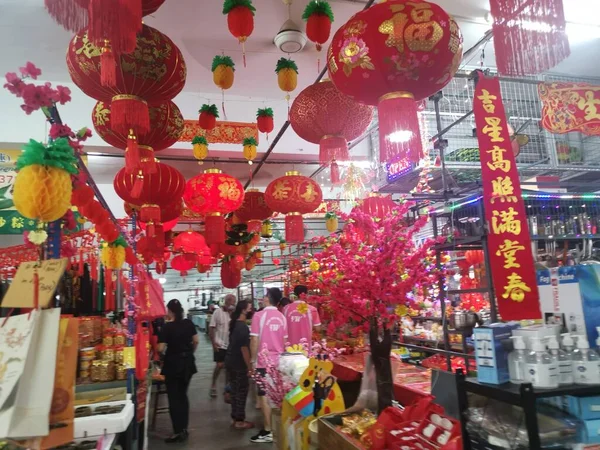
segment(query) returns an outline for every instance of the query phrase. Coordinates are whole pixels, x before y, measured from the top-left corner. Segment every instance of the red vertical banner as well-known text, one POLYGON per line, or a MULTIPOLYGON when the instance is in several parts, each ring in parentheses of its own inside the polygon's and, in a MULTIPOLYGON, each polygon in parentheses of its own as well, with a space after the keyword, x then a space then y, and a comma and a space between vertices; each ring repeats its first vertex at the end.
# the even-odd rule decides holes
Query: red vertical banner
POLYGON ((540 319, 541 315, 534 262, 524 203, 522 195, 515 157, 512 151, 510 137, 498 79, 485 77, 481 73, 475 90, 473 107, 478 135, 482 176, 484 209, 488 228, 488 247, 492 276, 499 312, 503 320, 540 319))

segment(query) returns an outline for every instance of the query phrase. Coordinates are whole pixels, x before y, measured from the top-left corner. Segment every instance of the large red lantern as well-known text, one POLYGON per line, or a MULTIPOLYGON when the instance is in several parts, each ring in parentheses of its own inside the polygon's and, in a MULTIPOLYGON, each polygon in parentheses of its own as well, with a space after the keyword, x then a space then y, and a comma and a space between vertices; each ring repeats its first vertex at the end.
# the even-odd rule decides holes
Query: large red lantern
POLYGON ((328 54, 328 68, 330 77, 338 89, 361 103, 378 106, 380 145, 380 159, 385 162, 397 157, 408 157, 416 162, 422 155, 422 146, 417 115, 417 101, 427 98, 442 89, 456 73, 462 58, 462 35, 456 22, 439 6, 424 0, 390 0, 378 4, 356 14, 335 33, 328 54))
POLYGON ((112 129, 129 137, 131 142, 150 131, 150 121, 148 104, 155 105, 171 100, 183 89, 186 78, 186 67, 181 51, 166 35, 144 24, 137 38, 137 44, 133 53, 120 55, 116 63, 116 81, 114 87, 103 86, 101 78, 101 63, 102 49, 94 45, 89 39, 85 30, 78 33, 70 42, 67 53, 67 67, 74 83, 87 95, 93 98, 110 104, 111 112, 112 129))
POLYGON ((92 122, 97 133, 103 140, 112 146, 126 151, 125 155, 126 167, 130 172, 140 169, 147 173, 155 170, 155 163, 154 152, 169 148, 178 141, 184 129, 184 119, 178 107, 171 101, 149 107, 150 131, 137 139, 137 145, 129 145, 128 134, 122 134, 111 129, 111 112, 110 105, 103 102, 97 102, 92 113, 92 122), (140 158, 142 154, 146 158, 140 158))
POLYGON ((171 267, 175 270, 179 271, 182 277, 187 276, 187 272, 196 266, 197 262, 197 256, 192 254, 185 253, 175 256, 171 261, 171 267))
POLYGON ((236 267, 233 257, 227 261, 222 261, 220 273, 222 285, 226 288, 233 289, 239 286, 241 279, 241 270, 236 267))
POLYGON ((208 245, 225 243, 225 225, 223 215, 235 211, 242 205, 244 198, 243 186, 240 181, 233 177, 223 173, 220 169, 212 168, 188 180, 185 190, 184 199, 188 208, 197 213, 205 214, 205 237, 208 245))
POLYGON ((176 236, 173 242, 173 249, 175 252, 192 253, 199 255, 210 254, 210 250, 207 246, 204 238, 201 234, 189 229, 176 236))
POLYGON ((295 171, 287 172, 285 176, 273 180, 268 186, 265 193, 265 199, 268 206, 273 210, 287 215, 285 221, 286 240, 291 243, 300 243, 304 241, 304 231, 302 214, 313 212, 318 208, 322 201, 322 192, 319 184, 310 178, 301 175, 295 171))
POLYGON ((345 161, 349 159, 348 142, 361 136, 367 129, 373 118, 373 108, 359 103, 339 91, 329 79, 309 86, 300 93, 293 102, 290 112, 290 122, 293 129, 302 139, 315 144, 319 144, 319 159, 321 164, 326 165, 336 161, 345 161))
POLYGON ((241 223, 246 223, 248 227, 248 232, 260 232, 262 222, 272 216, 273 211, 267 204, 265 198, 265 194, 256 189, 248 189, 245 194, 243 203, 240 208, 235 211, 235 215, 241 223))
MULTIPOLYGON (((162 163, 156 163, 156 173, 150 174, 129 174, 124 167, 116 174, 113 185, 117 194, 121 198, 128 203, 141 205, 139 221, 153 225, 161 221, 161 208, 172 204, 174 199, 181 198, 185 189, 185 179, 181 173, 174 168, 162 163)), ((150 236, 154 236, 154 232, 149 226, 148 233, 150 236)))

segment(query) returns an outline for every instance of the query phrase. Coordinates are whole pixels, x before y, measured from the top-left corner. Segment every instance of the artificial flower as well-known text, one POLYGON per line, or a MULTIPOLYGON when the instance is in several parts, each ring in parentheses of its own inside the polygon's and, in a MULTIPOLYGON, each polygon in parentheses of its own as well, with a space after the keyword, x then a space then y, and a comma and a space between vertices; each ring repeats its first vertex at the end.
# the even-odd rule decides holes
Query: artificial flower
POLYGON ((56 86, 56 97, 55 101, 60 104, 63 105, 71 101, 71 93, 70 89, 64 86, 60 85, 56 86))
POLYGON ((27 239, 32 243, 39 246, 43 244, 47 240, 48 236, 47 232, 44 230, 35 230, 28 233, 27 239))
POLYGON ((28 61, 24 67, 20 67, 19 70, 23 76, 24 77, 29 77, 35 80, 40 74, 41 76, 41 70, 34 65, 33 63, 29 62, 28 61))
POLYGON ((50 126, 49 135, 51 139, 55 140, 62 137, 69 138, 73 137, 74 135, 71 129, 68 125, 62 125, 55 123, 50 126))
POLYGON ((2 86, 10 92, 18 97, 22 97, 22 89, 24 84, 21 79, 17 74, 13 72, 8 72, 6 76, 7 83, 2 86))
POLYGON ((85 141, 88 138, 92 136, 92 132, 90 128, 86 127, 82 127, 76 134, 77 138, 81 141, 85 141))

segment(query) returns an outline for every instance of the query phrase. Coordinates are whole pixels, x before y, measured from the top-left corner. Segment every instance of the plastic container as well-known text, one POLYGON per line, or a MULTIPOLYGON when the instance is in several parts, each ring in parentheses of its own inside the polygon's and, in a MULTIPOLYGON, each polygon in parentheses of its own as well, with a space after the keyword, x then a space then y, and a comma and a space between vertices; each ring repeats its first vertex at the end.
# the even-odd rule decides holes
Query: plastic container
POLYGON ((574 350, 572 354, 572 359, 574 379, 575 384, 581 384, 585 385, 596 384, 600 384, 600 356, 595 350, 591 349, 588 341, 585 336, 579 336, 577 343, 577 349, 574 350))
POLYGON ((572 353, 575 349, 576 348, 574 339, 573 338, 570 333, 564 333, 560 336, 562 336, 562 346, 563 350, 569 354, 569 356, 572 356, 572 353))
POLYGON ((570 385, 574 383, 572 359, 570 354, 560 348, 557 338, 553 336, 548 339, 548 348, 550 354, 558 366, 559 385, 570 385))
POLYGON ((546 346, 541 337, 530 338, 531 347, 531 351, 527 356, 527 373, 529 380, 535 388, 550 389, 558 387, 558 364, 555 363, 551 355, 546 350, 546 346))
POLYGON ((527 362, 527 354, 525 342, 522 336, 510 336, 513 341, 514 350, 508 355, 508 360, 510 383, 519 384, 529 381, 526 376, 527 362))

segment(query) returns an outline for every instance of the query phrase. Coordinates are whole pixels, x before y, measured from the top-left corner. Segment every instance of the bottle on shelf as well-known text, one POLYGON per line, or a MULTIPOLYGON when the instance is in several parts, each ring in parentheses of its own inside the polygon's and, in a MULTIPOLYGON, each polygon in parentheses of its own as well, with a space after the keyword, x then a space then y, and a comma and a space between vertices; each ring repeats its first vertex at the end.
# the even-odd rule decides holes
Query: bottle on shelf
POLYGON ((552 357, 546 350, 546 345, 542 338, 536 337, 530 338, 531 346, 531 350, 527 356, 526 376, 535 388, 550 389, 558 387, 558 366, 554 361, 552 357))
POLYGON ((573 338, 570 333, 563 333, 562 335, 561 333, 562 339, 562 347, 565 352, 572 358, 572 354, 575 349, 575 342, 573 338))
POLYGON ((570 385, 574 383, 573 370, 571 355, 564 350, 561 350, 556 336, 550 336, 548 342, 548 348, 550 354, 558 366, 559 385, 570 385))
POLYGON ((585 336, 579 336, 577 340, 577 347, 572 354, 572 359, 574 380, 575 384, 581 384, 585 385, 596 384, 600 384, 600 356, 595 350, 590 348, 589 342, 585 336))
POLYGON ((514 349, 508 356, 508 363, 510 382, 515 384, 519 384, 530 381, 526 378, 527 355, 526 346, 522 336, 511 336, 510 338, 513 342, 514 349))

